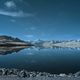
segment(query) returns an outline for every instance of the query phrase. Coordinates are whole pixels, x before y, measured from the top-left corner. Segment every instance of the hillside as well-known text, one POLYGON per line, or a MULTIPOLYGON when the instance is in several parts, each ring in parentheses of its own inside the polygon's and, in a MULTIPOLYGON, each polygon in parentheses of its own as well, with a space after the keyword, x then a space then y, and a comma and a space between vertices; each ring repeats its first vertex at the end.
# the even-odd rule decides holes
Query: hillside
POLYGON ((30 45, 24 41, 21 40, 17 38, 14 38, 10 36, 1 35, 0 38, 0 46, 23 46, 30 45))

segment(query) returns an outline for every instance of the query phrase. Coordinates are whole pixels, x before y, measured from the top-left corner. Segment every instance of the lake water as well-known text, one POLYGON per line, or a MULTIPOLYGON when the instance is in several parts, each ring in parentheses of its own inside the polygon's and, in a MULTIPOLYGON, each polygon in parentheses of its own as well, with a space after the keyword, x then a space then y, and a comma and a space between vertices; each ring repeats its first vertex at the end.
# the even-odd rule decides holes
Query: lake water
POLYGON ((74 73, 80 70, 80 50, 74 49, 69 49, 63 48, 65 49, 59 48, 61 49, 57 48, 59 49, 55 48, 57 49, 49 49, 51 48, 46 49, 30 48, 24 48, 26 49, 21 49, 19 52, 19 50, 15 52, 16 51, 9 52, 9 51, 2 53, 4 52, 1 52, 0 59, 0 67, 9 68, 25 69, 29 71, 38 71, 43 72, 58 73, 56 74, 63 73, 74 73), (6 54, 4 55, 1 54, 6 54))

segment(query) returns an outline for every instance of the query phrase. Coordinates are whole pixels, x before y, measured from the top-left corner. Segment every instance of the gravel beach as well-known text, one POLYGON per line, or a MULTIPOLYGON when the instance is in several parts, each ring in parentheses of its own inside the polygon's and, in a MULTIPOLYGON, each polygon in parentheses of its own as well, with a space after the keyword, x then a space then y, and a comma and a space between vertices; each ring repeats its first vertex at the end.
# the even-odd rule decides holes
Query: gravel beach
POLYGON ((7 69, 3 68, 1 69, 0 70, 0 80, 80 80, 80 72, 76 72, 75 74, 67 74, 69 75, 63 74, 57 74, 59 75, 55 74, 52 74, 44 72, 29 72, 25 70, 11 69, 7 69))
POLYGON ((42 76, 34 77, 28 77, 30 78, 24 77, 26 78, 19 77, 12 75, 8 76, 0 76, 0 80, 80 80, 80 77, 48 77, 44 76, 40 77, 42 76))

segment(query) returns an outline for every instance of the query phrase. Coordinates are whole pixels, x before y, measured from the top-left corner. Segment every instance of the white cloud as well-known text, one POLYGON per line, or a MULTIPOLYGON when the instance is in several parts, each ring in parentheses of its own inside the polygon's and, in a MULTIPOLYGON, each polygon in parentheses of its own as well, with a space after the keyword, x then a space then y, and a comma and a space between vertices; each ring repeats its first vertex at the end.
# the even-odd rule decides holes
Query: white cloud
POLYGON ((8 1, 4 3, 5 6, 9 8, 15 8, 16 6, 16 4, 12 1, 8 1))
POLYGON ((14 17, 27 17, 34 16, 34 15, 29 13, 25 13, 22 11, 11 12, 2 10, 0 10, 0 14, 2 15, 14 17))
MULTIPOLYGON (((6 9, 0 9, 0 15, 4 15, 4 16, 10 16, 10 17, 33 17, 34 16, 34 14, 29 13, 25 12, 22 9, 18 9, 19 7, 17 7, 17 5, 16 5, 16 0, 13 1, 11 0, 11 1, 6 1, 4 4, 6 6, 6 9), (8 8, 9 8, 9 9, 8 8), (15 9, 14 9, 15 8, 15 9), (7 10, 6 9, 7 9, 7 10), (8 11, 7 10, 8 10, 8 11), (15 11, 14 11, 15 10, 15 11)), ((23 2, 23 0, 18 0, 23 2)), ((11 21, 14 22, 14 20, 11 21)), ((23 4, 23 5, 25 5, 23 4)))

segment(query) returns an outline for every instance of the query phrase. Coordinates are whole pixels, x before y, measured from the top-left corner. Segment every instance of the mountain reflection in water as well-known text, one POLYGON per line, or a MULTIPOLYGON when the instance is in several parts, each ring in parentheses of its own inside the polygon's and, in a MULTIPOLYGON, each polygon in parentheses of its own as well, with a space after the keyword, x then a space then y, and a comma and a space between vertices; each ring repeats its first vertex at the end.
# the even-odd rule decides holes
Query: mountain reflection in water
POLYGON ((49 49, 57 50, 55 49, 60 50, 66 50, 64 49, 73 50, 80 50, 80 48, 64 48, 58 47, 54 46, 56 47, 50 47, 52 48, 48 47, 49 48, 41 47, 29 46, 20 46, 8 47, 5 46, 1 47, 0 45, 0 55, 5 55, 10 54, 16 52, 16 53, 19 52, 24 49, 28 49, 40 51, 40 50, 49 49))
POLYGON ((16 52, 16 53, 24 49, 24 48, 28 48, 25 46, 18 46, 14 47, 0 47, 0 55, 5 55, 10 54, 14 52, 16 52))

